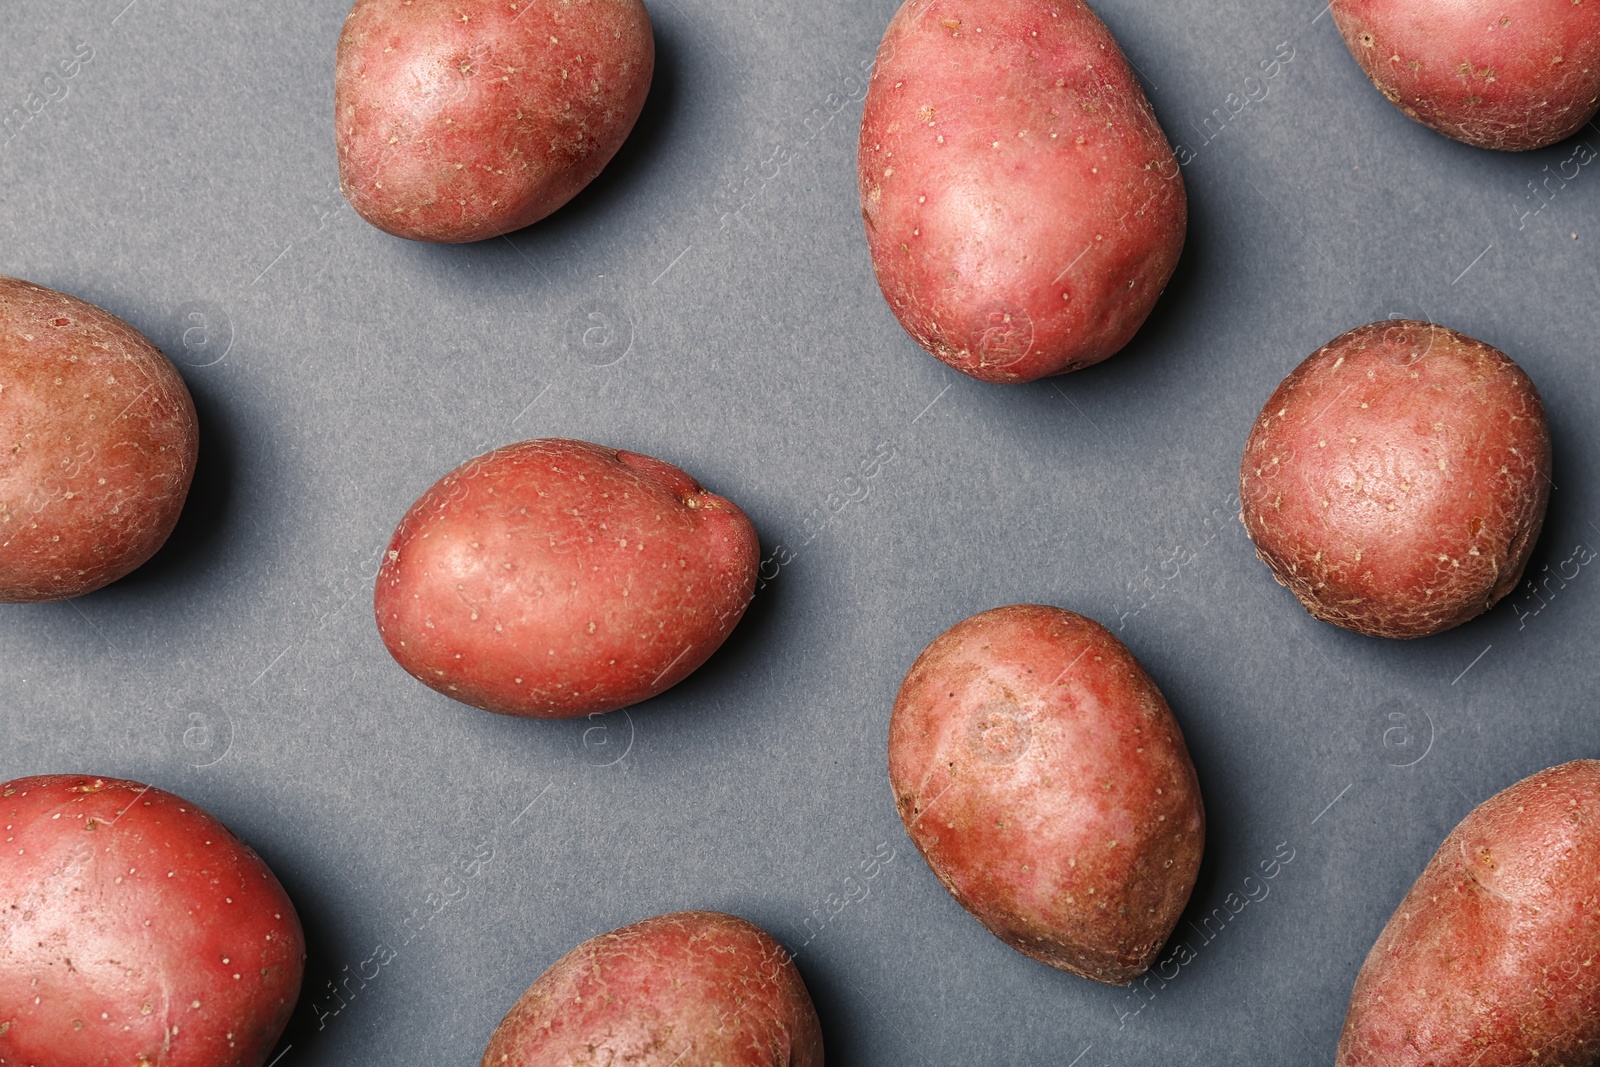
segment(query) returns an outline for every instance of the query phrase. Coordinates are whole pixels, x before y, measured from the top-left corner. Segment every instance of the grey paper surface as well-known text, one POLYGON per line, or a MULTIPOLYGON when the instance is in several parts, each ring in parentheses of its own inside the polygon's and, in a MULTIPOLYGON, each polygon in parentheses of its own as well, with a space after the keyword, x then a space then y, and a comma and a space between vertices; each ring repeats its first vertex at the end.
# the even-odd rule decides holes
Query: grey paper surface
POLYGON ((1597 752, 1593 549, 1600 541, 1595 479, 1598 178, 1568 144, 1520 156, 1465 148, 1406 120, 1365 81, 1315 0, 1099 0, 1173 140, 1187 148, 1191 223, 1183 263, 1149 324, 1120 356, 1067 378, 1008 388, 969 381, 916 349, 877 294, 860 228, 853 171, 863 78, 893 1, 652 0, 660 69, 640 127, 613 166, 567 210, 512 237, 460 248, 413 245, 370 228, 338 196, 332 137, 332 55, 344 3, 12 0, 0 6, 0 104, 20 104, 77 41, 95 55, 0 151, 0 270, 81 296, 141 327, 180 364, 203 418, 201 470, 178 532, 156 560, 124 582, 69 604, 0 607, 0 777, 67 771, 136 777, 199 802, 263 853, 297 902, 311 945, 305 993, 278 1064, 475 1063, 495 1024, 536 974, 583 938, 661 911, 702 906, 743 914, 791 945, 822 1016, 831 1064, 1313 1064, 1330 1062, 1352 980, 1377 932, 1445 833, 1477 802, 1538 768, 1597 752), (905 669, 935 633, 977 610, 1018 601, 1057 603, 1102 620, 1136 652, 1168 696, 1192 747, 1210 818, 1205 865, 1180 933, 1192 952, 1143 993, 1094 985, 1026 960, 984 932, 941 888, 901 831, 885 779, 887 712, 905 669), (582 438, 670 459, 747 508, 767 550, 792 552, 723 651, 660 699, 592 722, 516 722, 454 704, 413 682, 381 648, 369 604, 378 553, 409 502, 450 467, 493 445, 547 434, 582 438), (1256 560, 1233 514, 1239 450, 1261 403, 1292 366, 1342 330, 1392 313, 1432 318, 1505 349, 1541 387, 1554 426, 1556 490, 1530 575, 1566 574, 1449 634, 1407 644, 1366 639, 1312 621, 1256 560), (1265 896, 1232 914, 1224 903, 1262 863, 1287 854, 1265 896), (866 484, 849 479, 864 457, 890 455, 866 484), (863 887, 862 861, 892 855, 863 887), (1293 54, 1265 83, 1261 62, 1293 54))

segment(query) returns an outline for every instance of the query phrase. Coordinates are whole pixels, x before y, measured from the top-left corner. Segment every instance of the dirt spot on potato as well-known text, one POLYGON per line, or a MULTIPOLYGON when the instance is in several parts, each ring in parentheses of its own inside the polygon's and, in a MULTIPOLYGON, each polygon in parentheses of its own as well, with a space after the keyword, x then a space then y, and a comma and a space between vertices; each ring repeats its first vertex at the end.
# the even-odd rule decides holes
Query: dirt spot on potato
POLYGON ((992 765, 1008 765, 1017 762, 1027 750, 1031 742, 1031 726, 1025 712, 1012 700, 1001 699, 990 701, 979 707, 969 720, 967 730, 968 744, 981 760, 992 765))

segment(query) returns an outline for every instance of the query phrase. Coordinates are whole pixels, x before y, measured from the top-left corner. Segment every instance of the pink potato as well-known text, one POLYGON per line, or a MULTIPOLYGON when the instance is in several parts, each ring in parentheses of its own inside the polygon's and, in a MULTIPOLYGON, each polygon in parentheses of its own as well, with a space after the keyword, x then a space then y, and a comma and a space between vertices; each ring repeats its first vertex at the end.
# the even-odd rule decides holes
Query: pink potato
POLYGON ((296 912, 273 874, 257 855, 214 818, 180 797, 134 782, 72 774, 17 779, 0 786, 0 981, 0 1067, 262 1067, 284 1028, 299 995, 305 956, 303 935, 296 912))
POLYGON ((94 591, 134 571, 160 548, 176 525, 190 486, 197 458, 198 426, 192 399, 178 371, 140 332, 109 313, 67 295, 12 278, 0 277, 0 602, 32 602, 65 599, 94 591))
POLYGON ((1569 138, 1595 115, 1600 99, 1600 5, 1591 0, 1333 0, 1331 10, 1337 27, 1358 64, 1376 86, 1402 113, 1446 136, 1481 148, 1528 151, 1569 138))
POLYGON ((911 839, 954 898, 996 936, 1018 951, 1053 967, 1109 984, 1128 984, 1145 971, 1168 939, 1193 889, 1204 843, 1204 813, 1198 782, 1181 731, 1159 690, 1125 646, 1095 621, 1052 606, 1018 605, 986 611, 955 625, 933 641, 915 661, 896 697, 889 733, 889 775, 898 810, 911 839))
POLYGON ((474 459, 443 477, 410 508, 394 534, 376 582, 375 607, 379 631, 393 657, 419 680, 447 696, 497 713, 561 719, 612 710, 656 696, 691 674, 724 642, 753 596, 760 545, 753 527, 737 505, 706 490, 679 468, 646 456, 571 440, 543 439, 502 447, 474 459))
POLYGON ((1479 805, 1448 835, 1380 934, 1356 980, 1336 1057, 1336 1067, 1579 1067, 1600 1062, 1600 761, 1578 760, 1540 772, 1507 788, 1479 805))
POLYGON ((865 102, 858 154, 859 193, 871 257, 880 288, 904 329, 929 353, 966 374, 990 382, 1020 382, 1079 369, 1106 359, 1126 345, 1150 313, 1176 266, 1186 237, 1186 195, 1178 164, 1148 102, 1110 32, 1082 0, 906 0, 885 32, 865 102))
POLYGON ((360 215, 382 230, 413 240, 458 243, 488 238, 527 226, 559 209, 594 179, 622 146, 643 108, 654 70, 654 40, 648 14, 641 0, 356 0, 339 37, 335 74, 335 122, 341 189, 360 215))
POLYGON ((1318 619, 1368 635, 1395 638, 1425 637, 1459 625, 1487 610, 1517 586, 1542 525, 1550 489, 1551 449, 1547 420, 1537 389, 1520 367, 1497 349, 1447 328, 1410 320, 1387 320, 1350 330, 1316 351, 1283 381, 1265 404, 1250 434, 1241 463, 1241 518, 1260 558, 1318 619))
POLYGON ((823 1067, 823 1042, 818 1019, 807 989, 788 954, 769 934, 743 919, 715 912, 687 911, 657 916, 587 940, 552 965, 523 995, 495 1031, 481 1061, 482 1067, 574 1067, 578 1065, 625 1064, 643 1067, 823 1067))

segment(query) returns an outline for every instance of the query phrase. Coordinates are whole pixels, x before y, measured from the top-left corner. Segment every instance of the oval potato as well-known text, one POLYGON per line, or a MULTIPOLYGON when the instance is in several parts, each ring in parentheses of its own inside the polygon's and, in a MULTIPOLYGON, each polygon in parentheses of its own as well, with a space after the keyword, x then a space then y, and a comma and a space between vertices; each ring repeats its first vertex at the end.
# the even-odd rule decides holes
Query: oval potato
POLYGON ((896 697, 889 734, 889 773, 897 808, 912 841, 956 900, 1002 941, 1038 961, 1103 983, 1128 984, 1148 968, 1174 928, 1194 886, 1204 843, 1204 814, 1198 781, 1180 729, 1159 690, 1126 647, 1099 623, 1056 607, 1018 605, 986 611, 957 624, 934 640, 915 661, 896 697))
POLYGON ((1452 628, 1487 610, 1517 586, 1542 526, 1550 488, 1551 448, 1546 416, 1537 390, 1522 369, 1497 349, 1447 328, 1411 320, 1388 320, 1353 329, 1314 352, 1277 387, 1252 428, 1241 463, 1241 518, 1260 558, 1318 619, 1370 636, 1419 638, 1452 628))
POLYGON ((747 517, 733 502, 706 491, 684 471, 655 458, 572 440, 542 439, 502 447, 477 457, 442 478, 410 508, 395 532, 376 580, 375 611, 380 634, 393 657, 420 681, 453 698, 497 713, 560 719, 612 710, 656 696, 688 676, 716 650, 741 618, 754 593, 760 542, 747 517))
POLYGON ((576 1064, 627 1064, 639 1067, 823 1067, 823 1045, 819 1022, 808 992, 790 957, 769 934, 743 919, 715 912, 687 911, 657 916, 590 939, 565 955, 536 980, 497 1027, 482 1058, 482 1067, 569 1067, 576 1064))
POLYGON ((17 279, 0 277, 0 602, 35 602, 71 598, 99 589, 138 568, 164 544, 179 519, 192 479, 198 455, 198 425, 192 398, 176 368, 139 331, 104 310, 67 295, 17 279))
POLYGON ((1542 771, 1511 786, 1479 805, 1448 835, 1380 934, 1356 980, 1336 1057, 1336 1067, 1501 1067, 1595 1063, 1600 1051, 1600 761, 1580 760, 1542 771))
POLYGON ((907 0, 886 29, 865 102, 858 153, 859 192, 872 263, 883 294, 903 327, 925 350, 963 373, 990 382, 1020 382, 1079 369, 1104 360, 1126 345, 1148 316, 1179 261, 1187 224, 1186 192, 1176 159, 1140 86, 1109 31, 1083 0, 907 0))

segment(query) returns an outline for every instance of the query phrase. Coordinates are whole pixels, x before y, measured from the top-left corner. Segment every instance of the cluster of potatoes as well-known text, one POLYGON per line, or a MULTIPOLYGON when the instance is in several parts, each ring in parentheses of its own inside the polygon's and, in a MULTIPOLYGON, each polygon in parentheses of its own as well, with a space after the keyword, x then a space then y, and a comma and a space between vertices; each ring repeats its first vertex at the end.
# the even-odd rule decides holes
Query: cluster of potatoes
MULTIPOLYGON (((932 355, 974 378, 1004 384, 1069 372, 1115 355, 1148 317, 1183 251, 1187 196, 1172 150, 1114 38, 1082 0, 908 0, 886 29, 863 112, 857 169, 868 247, 885 298, 908 333, 932 355)), ((908 835, 954 898, 1001 940, 1038 961, 1103 983, 1129 984, 1151 966, 1191 895, 1206 836, 1201 787, 1178 724, 1152 677, 1104 626, 1059 607, 1014 604, 972 616, 934 639, 910 667, 889 718, 888 780, 908 835)), ((376 624, 395 661, 427 686, 466 704, 508 715, 563 719, 649 700, 695 671, 735 628, 755 592, 759 539, 741 508, 659 458, 548 438, 499 447, 444 475, 400 520, 375 581, 376 624)), ((1377 638, 1427 637, 1482 614, 1517 585, 1543 521, 1552 470, 1548 424, 1535 385, 1503 352, 1437 324, 1396 319, 1354 328, 1310 355, 1269 397, 1243 446, 1240 516, 1262 560, 1317 618, 1377 638)), ((293 1010, 302 978, 305 942, 291 902, 262 860, 210 816, 178 797, 134 782, 58 774, 0 785, 0 1064, 261 1067, 293 1010)), ((470 242, 529 225, 560 207, 601 171, 634 126, 650 86, 655 46, 641 0, 357 0, 336 55, 337 148, 344 194, 368 222, 407 239, 470 242)), ((1358 976, 1337 1057, 1339 1067, 1593 1062, 1600 1035, 1600 761, 1577 761, 1536 774, 1482 803, 1449 835, 1384 930, 1358 976)), ((196 413, 179 373, 139 332, 98 308, 20 280, 0 282, 0 600, 73 598, 124 576, 157 551, 178 520, 197 459, 196 413)), ((592 1063, 821 1065, 819 1020, 791 958, 769 934, 732 915, 681 911, 592 938, 555 963, 510 1010, 482 1056, 485 1067, 592 1063)), ((1333 0, 1332 13, 1357 62, 1404 114, 1471 145, 1524 150, 1562 140, 1591 118, 1600 99, 1600 8, 1591 0, 1333 0)))

